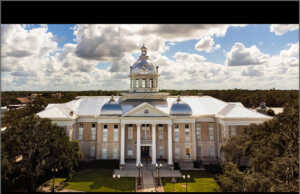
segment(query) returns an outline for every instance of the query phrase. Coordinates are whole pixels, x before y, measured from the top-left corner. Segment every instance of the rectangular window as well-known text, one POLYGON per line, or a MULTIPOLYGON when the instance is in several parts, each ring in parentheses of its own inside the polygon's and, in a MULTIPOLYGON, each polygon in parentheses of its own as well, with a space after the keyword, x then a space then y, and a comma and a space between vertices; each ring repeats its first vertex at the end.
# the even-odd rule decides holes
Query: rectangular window
MULTIPOLYGON (((114 128, 114 140, 115 142, 118 141, 118 130, 119 132, 118 128, 114 128)), ((116 124, 115 127, 117 126, 116 124)))
POLYGON ((235 136, 236 134, 236 126, 231 126, 231 136, 235 136))
POLYGON ((134 127, 130 126, 128 128, 128 139, 133 139, 133 128, 134 127))
POLYGON ((175 147, 175 158, 178 159, 180 158, 180 148, 179 147, 175 147))
POLYGON ((145 88, 146 88, 146 80, 144 78, 142 81, 142 87, 145 88))
POLYGON ((128 148, 128 156, 133 156, 133 152, 132 148, 128 148))
POLYGON ((200 123, 197 123, 196 126, 196 132, 197 140, 200 141, 201 139, 201 127, 200 123))
POLYGON ((140 87, 139 86, 139 81, 140 80, 136 79, 136 88, 140 87))
POLYGON ((102 151, 102 159, 107 159, 107 148, 103 148, 102 151))
POLYGON ((96 128, 94 124, 94 128, 92 123, 91 134, 91 140, 96 140, 96 128))
POLYGON ((91 145, 90 148, 90 157, 95 157, 95 145, 91 145))
POLYGON ((113 152, 113 159, 118 159, 118 148, 116 147, 114 147, 113 152))
POLYGON ((108 134, 107 135, 108 132, 107 125, 104 125, 103 132, 103 142, 107 142, 107 138, 108 134))
MULTIPOLYGON (((175 142, 179 142, 179 128, 175 128, 174 131, 174 140, 175 142)), ((176 127, 176 126, 175 125, 175 127, 176 127)), ((178 127, 178 126, 177 125, 177 127, 178 127)))
POLYGON ((209 124, 209 137, 210 141, 214 141, 214 128, 212 124, 209 124))
POLYGON ((185 126, 185 138, 186 142, 190 142, 190 131, 189 126, 187 123, 185 126))
POLYGON ((215 156, 214 146, 211 146, 210 149, 210 157, 212 158, 216 157, 215 156))
POLYGON ((197 150, 197 157, 200 158, 201 158, 201 145, 198 145, 197 150))
POLYGON ((159 148, 159 154, 160 158, 163 158, 164 156, 164 148, 165 147, 161 146, 159 148))
POLYGON ((163 140, 163 127, 161 126, 159 126, 159 139, 162 140, 163 140))
POLYGON ((79 129, 78 140, 82 140, 83 138, 83 128, 81 126, 79 129))
POLYGON ((92 123, 92 128, 96 128, 96 124, 94 123, 92 123))
POLYGON ((71 141, 73 138, 73 129, 72 127, 69 131, 69 136, 71 141))
POLYGON ((150 79, 150 88, 153 88, 153 81, 154 80, 150 79))

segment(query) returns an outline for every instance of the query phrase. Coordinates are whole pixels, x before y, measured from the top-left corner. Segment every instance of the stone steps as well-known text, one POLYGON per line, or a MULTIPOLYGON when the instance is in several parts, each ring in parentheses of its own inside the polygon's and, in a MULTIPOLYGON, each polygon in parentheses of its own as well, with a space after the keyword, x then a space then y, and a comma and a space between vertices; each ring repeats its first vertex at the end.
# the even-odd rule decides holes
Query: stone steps
POLYGON ((179 162, 179 166, 181 170, 190 170, 194 168, 194 163, 191 161, 182 161, 184 162, 179 162))

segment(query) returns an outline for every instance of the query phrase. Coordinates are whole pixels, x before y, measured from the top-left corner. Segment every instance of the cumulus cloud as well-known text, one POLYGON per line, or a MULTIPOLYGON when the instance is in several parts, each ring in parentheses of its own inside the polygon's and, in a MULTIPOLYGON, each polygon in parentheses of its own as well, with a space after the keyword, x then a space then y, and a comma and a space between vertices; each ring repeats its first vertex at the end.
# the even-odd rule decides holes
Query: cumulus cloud
POLYGON ((14 51, 7 52, 6 55, 8 56, 20 58, 25 57, 32 55, 32 53, 26 50, 12 50, 14 51))
POLYGON ((244 76, 248 76, 253 77, 260 76, 264 75, 263 70, 262 68, 255 68, 252 66, 249 67, 248 66, 246 70, 245 68, 242 72, 243 77, 244 76))
POLYGON ((212 37, 208 36, 202 38, 196 43, 195 48, 196 50, 200 51, 204 51, 208 53, 218 49, 221 47, 220 44, 215 45, 215 43, 212 37))
POLYGON ((212 36, 225 36, 227 29, 232 25, 178 25, 76 25, 74 31, 75 43, 64 44, 62 48, 58 48, 57 39, 48 29, 46 25, 30 29, 22 25, 8 25, 3 29, 1 43, 3 43, 1 60, 2 64, 2 85, 4 90, 83 90, 94 89, 125 90, 129 89, 129 68, 135 61, 142 43, 146 44, 151 61, 159 66, 159 87, 165 89, 225 89, 234 88, 259 89, 276 87, 281 88, 298 88, 299 70, 299 43, 293 43, 276 55, 269 55, 260 51, 255 45, 247 47, 241 42, 235 43, 226 54, 226 59, 224 63, 219 64, 210 61, 202 55, 184 52, 175 52, 172 57, 163 55, 164 51, 181 41, 188 40, 199 40, 198 45, 204 52, 210 52, 221 47, 213 41, 212 36), (105 69, 99 69, 99 64, 104 62, 111 64, 105 69), (30 45, 34 45, 34 48, 30 49, 30 45), (12 37, 11 33, 16 34, 12 37), (16 46, 19 41, 20 45, 16 46))
POLYGON ((231 49, 226 55, 226 59, 225 64, 229 66, 235 66, 254 65, 259 65, 263 64, 267 62, 269 56, 266 54, 261 53, 261 51, 254 45, 248 48, 245 47, 243 43, 238 42, 236 43, 235 43, 231 49))
MULTIPOLYGON (((244 27, 244 24, 239 25, 219 24, 166 24, 168 25, 150 24, 145 25, 137 24, 123 25, 117 24, 106 25, 100 24, 102 25, 76 25, 74 28, 75 39, 77 42, 76 52, 77 56, 90 60, 99 60, 108 61, 121 58, 128 53, 132 54, 138 51, 138 47, 145 43, 149 49, 149 50, 160 53, 167 50, 170 45, 165 42, 172 42, 173 44, 176 42, 194 39, 200 39, 207 36, 224 36, 230 26, 239 27, 244 27)), ((215 47, 220 49, 220 44, 215 47)))
POLYGON ((130 65, 131 66, 136 60, 132 55, 128 54, 127 54, 126 55, 121 58, 121 59, 117 61, 113 61, 112 65, 111 66, 109 71, 112 72, 129 72, 130 65))
POLYGON ((280 36, 288 32, 288 31, 292 31, 300 29, 299 28, 299 24, 271 24, 270 27, 270 31, 274 33, 276 34, 274 35, 280 36))

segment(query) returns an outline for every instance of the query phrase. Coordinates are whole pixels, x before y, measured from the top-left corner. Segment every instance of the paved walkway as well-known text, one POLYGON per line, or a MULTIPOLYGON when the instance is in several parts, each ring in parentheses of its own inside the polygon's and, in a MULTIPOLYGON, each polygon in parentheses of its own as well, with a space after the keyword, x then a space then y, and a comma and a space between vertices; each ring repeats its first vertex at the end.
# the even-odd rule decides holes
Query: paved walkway
POLYGON ((143 192, 153 192, 157 191, 155 189, 154 180, 152 174, 152 170, 150 169, 144 169, 143 172, 143 184, 144 188, 140 191, 143 192))

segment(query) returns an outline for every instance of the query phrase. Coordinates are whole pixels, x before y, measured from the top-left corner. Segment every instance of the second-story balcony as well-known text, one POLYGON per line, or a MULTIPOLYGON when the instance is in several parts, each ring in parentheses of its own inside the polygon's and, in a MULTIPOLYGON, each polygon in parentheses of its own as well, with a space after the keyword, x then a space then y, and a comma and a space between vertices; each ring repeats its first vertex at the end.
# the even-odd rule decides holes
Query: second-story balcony
POLYGON ((152 139, 150 138, 145 138, 147 139, 143 138, 141 140, 141 144, 152 144, 152 139))
MULTIPOLYGON (((141 138, 141 144, 152 144, 152 138, 151 137, 149 138, 141 138)), ((135 141, 135 144, 137 144, 137 141, 135 141)))

